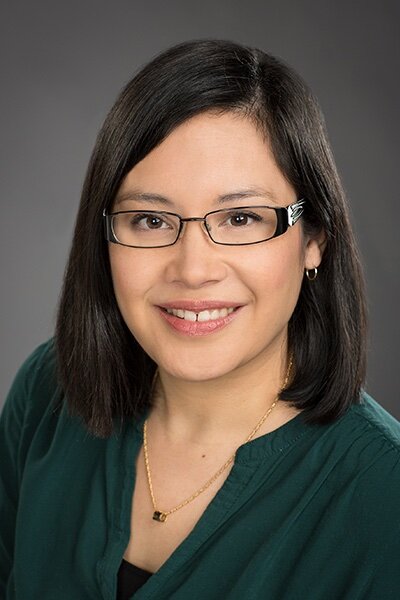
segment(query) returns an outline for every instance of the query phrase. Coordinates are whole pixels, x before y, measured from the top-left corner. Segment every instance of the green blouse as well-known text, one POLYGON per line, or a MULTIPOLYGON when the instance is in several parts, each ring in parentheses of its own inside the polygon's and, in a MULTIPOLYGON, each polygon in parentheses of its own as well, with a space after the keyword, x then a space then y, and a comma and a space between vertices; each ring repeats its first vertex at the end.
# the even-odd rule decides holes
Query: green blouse
MULTIPOLYGON (((344 416, 329 425, 305 425, 300 414, 274 431, 240 446, 230 474, 192 531, 155 574, 133 595, 136 600, 396 600, 400 599, 400 423, 365 393, 361 404, 353 405, 344 416)), ((135 480, 135 459, 142 443, 142 420, 127 423, 107 440, 92 437, 76 418, 68 416, 65 405, 56 411, 53 400, 56 391, 51 341, 39 347, 20 368, 7 399, 0 421, 0 599, 13 600, 115 600, 117 574, 130 534, 130 509, 135 480)))

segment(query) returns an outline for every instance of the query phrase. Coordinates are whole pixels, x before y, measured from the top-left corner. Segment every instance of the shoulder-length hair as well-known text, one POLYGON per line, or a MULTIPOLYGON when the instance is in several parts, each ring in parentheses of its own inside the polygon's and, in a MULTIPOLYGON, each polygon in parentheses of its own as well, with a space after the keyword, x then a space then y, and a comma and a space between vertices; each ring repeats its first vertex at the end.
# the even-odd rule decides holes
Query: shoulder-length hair
POLYGON ((80 416, 88 429, 96 436, 107 437, 113 432, 116 422, 139 416, 151 401, 150 392, 156 365, 135 339, 123 320, 117 305, 112 283, 107 244, 104 237, 102 213, 111 206, 125 175, 176 127, 193 116, 204 111, 224 112, 235 111, 249 118, 263 133, 271 145, 277 164, 299 196, 307 199, 307 207, 302 220, 306 231, 325 230, 326 246, 317 279, 311 282, 304 278, 297 304, 288 326, 288 339, 295 366, 294 376, 279 398, 303 411, 303 419, 309 423, 327 423, 340 417, 352 403, 358 403, 365 374, 365 308, 363 279, 344 194, 327 139, 323 118, 315 98, 298 74, 278 59, 260 50, 224 40, 205 39, 181 43, 156 56, 123 89, 101 128, 87 171, 70 255, 59 305, 55 337, 59 379, 71 414, 80 416))

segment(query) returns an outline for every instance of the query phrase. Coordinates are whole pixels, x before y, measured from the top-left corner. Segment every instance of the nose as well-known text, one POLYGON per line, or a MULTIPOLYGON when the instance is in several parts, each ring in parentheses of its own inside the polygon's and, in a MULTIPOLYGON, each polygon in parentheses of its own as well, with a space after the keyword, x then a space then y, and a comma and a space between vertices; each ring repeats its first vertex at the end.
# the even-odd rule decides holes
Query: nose
POLYGON ((185 221, 179 238, 175 244, 168 249, 171 250, 171 258, 168 262, 165 273, 169 283, 179 283, 185 287, 194 289, 213 283, 219 282, 225 278, 227 268, 222 257, 221 252, 222 246, 215 244, 210 238, 206 230, 205 224, 201 219, 185 221))

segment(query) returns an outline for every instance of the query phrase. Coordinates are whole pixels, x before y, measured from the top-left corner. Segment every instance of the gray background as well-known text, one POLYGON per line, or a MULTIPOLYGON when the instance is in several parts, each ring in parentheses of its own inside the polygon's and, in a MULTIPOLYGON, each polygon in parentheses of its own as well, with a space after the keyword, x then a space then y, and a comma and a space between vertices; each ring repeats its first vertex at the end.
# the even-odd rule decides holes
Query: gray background
POLYGON ((15 2, 2 0, 0 17, 1 103, 1 142, 0 146, 1 194, 1 405, 17 368, 34 347, 52 334, 57 302, 84 174, 97 131, 119 90, 135 71, 160 51, 177 42, 202 37, 226 38, 255 46, 282 57, 302 74, 318 97, 326 117, 330 138, 352 209, 352 217, 366 268, 370 314, 369 370, 367 388, 381 403, 400 419, 400 411, 395 374, 398 367, 399 249, 398 237, 399 99, 399 2, 391 1, 328 2, 319 0, 244 2, 223 0, 144 2, 86 0, 15 2))

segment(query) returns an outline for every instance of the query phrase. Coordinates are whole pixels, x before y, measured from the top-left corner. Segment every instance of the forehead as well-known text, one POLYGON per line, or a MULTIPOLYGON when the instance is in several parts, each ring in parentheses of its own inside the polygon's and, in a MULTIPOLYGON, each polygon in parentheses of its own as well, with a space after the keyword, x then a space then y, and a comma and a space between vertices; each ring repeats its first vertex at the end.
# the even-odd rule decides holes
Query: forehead
POLYGON ((286 204, 293 190, 278 167, 270 147, 263 135, 249 119, 231 112, 216 115, 208 112, 193 117, 177 127, 155 148, 129 172, 122 183, 117 198, 126 197, 132 189, 167 196, 178 203, 190 198, 194 203, 201 199, 210 200, 239 189, 261 189, 268 190, 270 197, 282 198, 282 203, 286 204))

